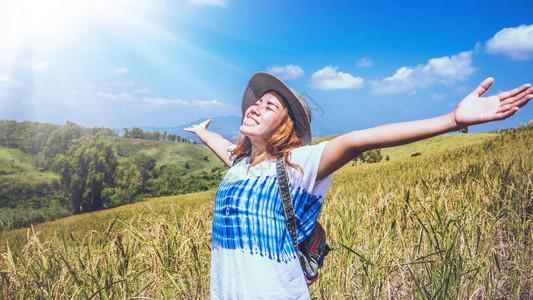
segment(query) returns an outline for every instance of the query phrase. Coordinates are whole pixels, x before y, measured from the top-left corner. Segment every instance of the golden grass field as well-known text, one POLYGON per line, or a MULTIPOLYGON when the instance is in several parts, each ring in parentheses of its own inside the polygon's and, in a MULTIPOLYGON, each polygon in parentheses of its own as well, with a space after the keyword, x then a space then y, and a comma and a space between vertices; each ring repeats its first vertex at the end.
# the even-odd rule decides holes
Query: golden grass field
MULTIPOLYGON (((435 153, 372 164, 343 168, 335 173, 319 219, 327 231, 329 244, 335 249, 326 259, 320 280, 310 287, 313 298, 324 299, 533 299, 533 219, 533 154, 533 124, 496 134, 476 144, 435 153)), ((129 298, 158 299, 205 299, 209 297, 210 234, 211 227, 213 191, 154 199, 105 211, 70 217, 39 225, 32 229, 23 229, 0 233, 2 241, 0 253, 0 299, 44 298, 49 299, 125 299, 129 298)))

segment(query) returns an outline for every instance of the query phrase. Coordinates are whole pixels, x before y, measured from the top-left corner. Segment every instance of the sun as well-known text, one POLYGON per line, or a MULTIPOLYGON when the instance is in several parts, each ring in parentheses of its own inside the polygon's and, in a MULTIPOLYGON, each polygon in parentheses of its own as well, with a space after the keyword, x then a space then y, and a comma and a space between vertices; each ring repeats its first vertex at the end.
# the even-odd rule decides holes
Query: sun
POLYGON ((116 0, 105 1, 101 0, 16 0, 3 4, 0 13, 0 53, 5 58, 16 55, 19 50, 31 44, 36 49, 53 47, 66 41, 77 38, 85 34, 98 30, 116 20, 124 23, 124 19, 133 20, 143 19, 147 13, 154 10, 155 4, 148 4, 135 0, 130 1, 116 0))
POLYGON ((7 38, 7 43, 2 44, 13 47, 25 42, 30 41, 36 43, 44 43, 48 41, 52 41, 78 29, 96 9, 102 7, 104 1, 87 1, 81 0, 73 1, 51 0, 19 0, 15 1, 10 1, 6 8, 1 11, 1 17, 8 26, 1 29, 1 38, 7 38))

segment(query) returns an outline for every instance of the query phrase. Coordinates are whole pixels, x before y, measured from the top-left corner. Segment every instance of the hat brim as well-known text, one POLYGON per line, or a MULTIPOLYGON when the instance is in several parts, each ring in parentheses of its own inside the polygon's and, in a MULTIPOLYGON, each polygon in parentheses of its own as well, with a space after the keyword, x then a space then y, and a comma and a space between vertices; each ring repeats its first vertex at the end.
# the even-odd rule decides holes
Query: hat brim
POLYGON ((246 86, 243 96, 241 107, 243 116, 248 108, 252 105, 268 91, 275 91, 281 95, 286 101, 289 109, 294 120, 296 130, 302 142, 306 145, 310 145, 312 137, 311 132, 311 112, 307 104, 301 95, 298 94, 295 90, 290 88, 279 79, 271 74, 264 72, 258 72, 253 75, 246 86))

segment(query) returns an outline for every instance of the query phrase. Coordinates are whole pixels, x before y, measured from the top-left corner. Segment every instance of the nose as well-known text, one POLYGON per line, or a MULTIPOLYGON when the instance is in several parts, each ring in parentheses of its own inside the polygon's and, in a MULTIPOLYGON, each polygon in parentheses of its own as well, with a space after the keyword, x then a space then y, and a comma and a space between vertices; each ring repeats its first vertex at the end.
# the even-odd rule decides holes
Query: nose
POLYGON ((252 105, 251 108, 250 112, 256 115, 260 115, 260 106, 258 105, 252 105))

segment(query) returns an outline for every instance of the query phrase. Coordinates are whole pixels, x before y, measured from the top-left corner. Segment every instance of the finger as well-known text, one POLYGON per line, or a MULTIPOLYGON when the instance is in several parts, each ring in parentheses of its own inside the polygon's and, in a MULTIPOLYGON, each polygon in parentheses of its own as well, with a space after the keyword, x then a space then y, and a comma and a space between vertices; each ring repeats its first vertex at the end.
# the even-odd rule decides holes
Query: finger
POLYGON ((512 109, 516 107, 516 108, 520 108, 526 105, 531 99, 527 99, 527 98, 521 101, 513 103, 512 105, 506 105, 501 107, 498 112, 505 112, 512 109))
POLYGON ((504 101, 500 100, 501 104, 502 105, 513 104, 513 103, 518 101, 522 101, 525 99, 530 100, 533 95, 533 88, 530 88, 523 91, 519 94, 513 97, 508 98, 503 100, 504 101))
POLYGON ((520 109, 517 107, 513 107, 513 108, 505 112, 498 113, 495 115, 496 117, 495 121, 496 120, 502 120, 508 118, 516 113, 520 109))
POLYGON ((483 94, 490 88, 494 81, 495 80, 491 77, 490 77, 486 79, 472 92, 478 96, 480 96, 483 94))
POLYGON ((519 101, 517 101, 515 106, 520 108, 524 106, 532 99, 533 99, 533 95, 528 95, 519 101))
POLYGON ((204 120, 205 126, 206 129, 212 121, 213 120, 209 119, 205 121, 204 120))
POLYGON ((521 86, 512 90, 501 93, 497 95, 500 100, 500 101, 505 100, 509 98, 513 97, 523 92, 530 93, 532 92, 528 90, 531 86, 532 85, 528 83, 521 86))

